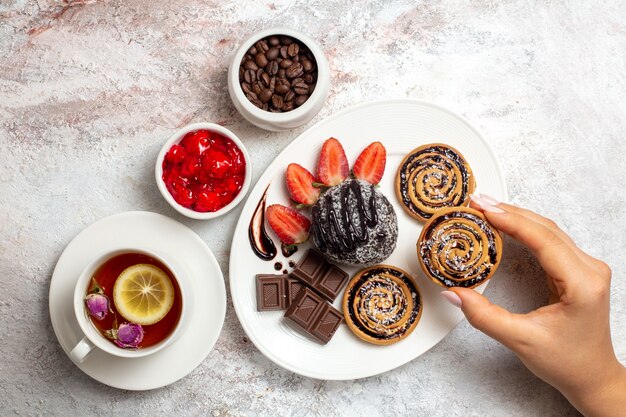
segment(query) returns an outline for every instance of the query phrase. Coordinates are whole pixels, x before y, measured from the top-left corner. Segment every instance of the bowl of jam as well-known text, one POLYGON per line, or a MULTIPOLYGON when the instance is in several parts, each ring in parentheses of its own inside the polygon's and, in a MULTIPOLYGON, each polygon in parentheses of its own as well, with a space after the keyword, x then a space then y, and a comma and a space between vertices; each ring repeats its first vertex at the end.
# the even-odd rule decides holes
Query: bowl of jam
POLYGON ((195 123, 187 126, 174 133, 163 146, 157 158, 155 172, 157 186, 167 202, 180 213, 194 219, 211 219, 225 214, 237 205, 247 193, 252 177, 250 158, 243 144, 235 134, 222 126, 211 123, 195 123))

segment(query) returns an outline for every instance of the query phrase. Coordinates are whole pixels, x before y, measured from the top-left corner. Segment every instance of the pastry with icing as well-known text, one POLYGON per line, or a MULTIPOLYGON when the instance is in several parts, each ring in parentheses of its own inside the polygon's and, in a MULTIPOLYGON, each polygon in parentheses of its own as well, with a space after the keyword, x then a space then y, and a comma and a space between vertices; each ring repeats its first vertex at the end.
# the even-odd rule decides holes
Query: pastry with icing
POLYGON ((460 287, 473 288, 485 282, 492 277, 498 267, 502 257, 502 238, 494 227, 489 223, 481 212, 468 207, 454 207, 439 210, 424 226, 417 242, 417 254, 422 270, 434 282, 445 287, 460 287))
POLYGON ((351 331, 359 338, 370 343, 380 345, 387 345, 395 343, 407 337, 416 327, 421 317, 423 306, 419 290, 412 277, 401 269, 388 265, 376 265, 359 271, 349 283, 344 294, 343 303, 343 311, 346 322, 351 331))
POLYGON ((466 206, 469 202, 469 197, 475 190, 475 180, 471 168, 460 152, 453 147, 439 143, 435 143, 421 146, 411 151, 403 160, 399 166, 396 178, 396 194, 404 210, 411 216, 421 221, 425 221, 432 217, 434 213, 443 208, 461 206, 466 206))

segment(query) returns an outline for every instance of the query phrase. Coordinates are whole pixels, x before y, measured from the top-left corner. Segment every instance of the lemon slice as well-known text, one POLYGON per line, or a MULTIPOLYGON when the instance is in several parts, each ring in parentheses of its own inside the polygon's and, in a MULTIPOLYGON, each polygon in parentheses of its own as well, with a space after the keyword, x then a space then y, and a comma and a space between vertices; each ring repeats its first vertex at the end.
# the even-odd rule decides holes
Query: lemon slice
POLYGON ((150 264, 136 264, 125 269, 119 276, 114 284, 113 293, 114 304, 120 314, 130 322, 142 325, 150 325, 162 320, 172 307, 174 299, 174 289, 169 277, 162 269, 150 264))

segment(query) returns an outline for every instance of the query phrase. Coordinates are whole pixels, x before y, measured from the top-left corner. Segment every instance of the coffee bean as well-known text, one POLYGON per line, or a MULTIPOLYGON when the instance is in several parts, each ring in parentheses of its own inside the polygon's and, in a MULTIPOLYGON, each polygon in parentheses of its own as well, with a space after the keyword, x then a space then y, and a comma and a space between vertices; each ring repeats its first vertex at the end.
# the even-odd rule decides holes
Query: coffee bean
POLYGON ((283 95, 287 93, 290 89, 290 85, 288 81, 282 79, 277 82, 276 87, 276 93, 283 95))
POLYGON ((286 76, 289 78, 294 78, 300 76, 303 72, 303 68, 301 64, 299 63, 293 63, 291 66, 286 69, 286 76))
POLYGON ((262 109, 266 111, 270 110, 269 109, 269 103, 265 103, 262 105, 262 109))
POLYGON ((256 99, 251 99, 253 100, 250 100, 256 107, 261 108, 262 108, 263 104, 260 100, 256 99))
POLYGON ((283 99, 284 98, 279 95, 275 94, 271 97, 272 104, 275 108, 280 109, 282 109, 284 103, 283 99))
POLYGON ((252 92, 253 90, 254 94, 258 96, 263 90, 263 89, 259 84, 257 81, 256 83, 254 83, 252 87, 252 92))
POLYGON ((286 46, 282 46, 280 49, 280 54, 282 58, 288 58, 288 47, 286 46))
POLYGON ((306 73, 310 73, 314 68, 313 64, 309 59, 305 59, 301 61, 301 63, 303 66, 303 68, 306 73))
POLYGON ((282 79, 286 78, 286 73, 285 69, 279 69, 277 74, 279 78, 284 78, 282 79))
POLYGON ((290 111, 294 109, 294 105, 293 101, 286 101, 283 106, 282 109, 282 110, 286 112, 290 111))
POLYGON ((291 80, 290 86, 291 84, 292 88, 294 86, 297 84, 302 82, 303 80, 303 78, 298 77, 291 80))
POLYGON ((248 70, 247 73, 248 73, 250 78, 250 82, 253 83, 257 80, 256 76, 256 72, 253 70, 248 70))
POLYGON ((297 107, 299 107, 307 101, 308 97, 307 95, 299 95, 295 98, 294 105, 297 107))
POLYGON ((305 83, 310 84, 312 83, 314 79, 312 75, 313 74, 304 74, 302 77, 305 83))
POLYGON ((270 80, 269 85, 269 89, 273 92, 275 92, 276 82, 276 77, 272 77, 270 80))
POLYGON ((272 61, 277 59, 280 53, 279 48, 274 47, 274 48, 269 49, 265 54, 265 57, 268 59, 266 60, 272 61))
POLYGON ((285 69, 286 69, 292 65, 294 63, 289 59, 285 59, 280 62, 280 68, 285 69))
POLYGON ((252 92, 250 92, 246 94, 246 97, 250 100, 254 100, 258 98, 257 96, 258 95, 252 92))
POLYGON ((248 93, 252 91, 250 85, 248 83, 244 82, 242 84, 241 82, 242 91, 243 89, 244 93, 248 93))
POLYGON ((268 40, 268 41, 271 46, 275 46, 279 45, 280 42, 278 37, 276 36, 271 36, 268 40))
POLYGON ((248 50, 247 52, 248 54, 253 56, 257 54, 257 50, 255 46, 251 46, 248 50))
POLYGON ((261 77, 262 80, 266 87, 269 87, 270 83, 270 76, 266 73, 264 72, 261 77))
POLYGON ((279 69, 279 64, 275 61, 271 61, 267 64, 266 69, 266 70, 270 76, 274 76, 278 73, 279 69))
POLYGON ((290 90, 285 94, 284 99, 285 102, 292 101, 295 97, 295 93, 291 90, 290 90))
POLYGON ((271 106, 269 111, 275 113, 280 113, 283 111, 280 109, 278 109, 271 106))
POLYGON ((257 54, 254 61, 258 67, 264 67, 267 65, 268 61, 268 60, 265 55, 266 54, 257 54))
POLYGON ((260 40, 254 45, 258 52, 258 53, 265 52, 269 49, 268 45, 266 44, 268 43, 263 40, 260 40))
POLYGON ((243 67, 240 66, 239 69, 239 79, 241 80, 243 78, 244 74, 245 71, 243 67))
POLYGON ((288 36, 287 36, 284 35, 280 36, 280 43, 287 46, 293 43, 294 41, 294 39, 288 36))
POLYGON ((269 101, 273 95, 271 90, 267 89, 266 89, 262 91, 258 97, 263 103, 265 103, 269 101))
MULTIPOLYGON (((304 82, 300 82, 293 87, 293 91, 297 94, 299 95, 303 95, 308 94, 309 90, 309 86, 305 83, 304 82)), ((298 101, 296 97, 296 105, 298 101)))
POLYGON ((251 83, 250 72, 251 71, 245 71, 244 74, 244 79, 246 83, 251 83))
POLYGON ((299 54, 298 53, 300 49, 298 44, 297 43, 293 43, 288 46, 288 54, 290 57, 294 57, 299 54))
POLYGON ((258 66, 251 60, 246 60, 244 63, 244 68, 248 70, 252 70, 256 71, 258 68, 258 66))
POLYGON ((265 72, 263 68, 259 68, 256 72, 256 76, 257 80, 261 80, 261 77, 264 72, 265 72))

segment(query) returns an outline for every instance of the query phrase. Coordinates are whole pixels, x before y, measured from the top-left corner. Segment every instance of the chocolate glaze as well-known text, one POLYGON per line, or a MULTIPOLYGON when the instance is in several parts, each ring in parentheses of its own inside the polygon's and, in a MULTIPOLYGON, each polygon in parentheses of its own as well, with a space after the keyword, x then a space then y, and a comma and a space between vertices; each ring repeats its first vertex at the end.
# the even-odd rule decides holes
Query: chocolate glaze
MULTIPOLYGON (((491 273, 497 262, 497 249, 495 241, 495 233, 491 226, 485 221, 474 214, 460 211, 454 211, 434 219, 430 225, 424 237, 420 246, 420 255, 425 265, 429 272, 446 286, 472 287, 484 281, 491 273), (484 233, 487 239, 487 254, 490 262, 485 262, 480 265, 473 265, 461 271, 455 271, 457 265, 452 265, 446 258, 446 264, 452 268, 445 272, 458 280, 452 280, 443 275, 439 269, 431 265, 430 258, 427 254, 431 249, 428 244, 432 237, 432 233, 441 223, 449 221, 455 218, 463 218, 468 220, 475 224, 478 229, 484 233), (465 278, 472 275, 476 275, 468 279, 465 278)), ((484 240, 476 230, 464 224, 456 224, 455 228, 463 230, 473 235, 477 241, 481 242, 484 240)), ((486 248, 470 248, 470 255, 475 251, 481 252, 486 248)), ((449 235, 451 238, 455 235, 449 235)))
MULTIPOLYGON (((413 212, 424 218, 428 218, 432 217, 432 213, 426 213, 414 204, 408 194, 409 187, 408 186, 409 177, 413 171, 419 167, 428 168, 433 168, 438 166, 431 163, 434 162, 441 165, 451 171, 453 167, 446 159, 439 155, 433 155, 429 156, 428 160, 421 160, 420 156, 426 153, 438 153, 453 161, 460 171, 462 178, 461 194, 456 199, 452 199, 447 195, 438 196, 432 199, 439 200, 446 200, 436 207, 454 206, 456 201, 465 201, 469 190, 469 182, 470 176, 466 166, 466 161, 458 154, 451 149, 446 147, 436 146, 431 146, 409 156, 400 168, 400 190, 403 204, 413 212), (453 200, 451 205, 448 200, 453 200)), ((453 190, 456 186, 456 177, 452 177, 449 188, 453 190)), ((441 178, 442 185, 447 186, 448 178, 441 178)), ((417 175, 412 179, 417 182, 417 175)), ((428 205, 426 202, 422 201, 423 204, 428 205)))
MULTIPOLYGON (((341 191, 341 197, 339 213, 334 209, 331 195, 324 194, 327 215, 324 220, 314 223, 312 231, 318 239, 319 249, 323 251, 327 250, 349 252, 354 251, 359 243, 367 242, 369 238, 368 227, 375 227, 378 223, 378 217, 375 202, 375 193, 374 186, 370 184, 372 188, 369 200, 366 205, 359 183, 353 181, 341 191), (348 198, 351 193, 357 201, 358 223, 354 223, 348 211, 348 198)), ((321 218, 319 207, 313 206, 313 217, 321 218)))
POLYGON ((259 202, 253 214, 249 224, 248 235, 250 244, 253 251, 260 259, 268 261, 273 259, 277 254, 277 248, 268 234, 265 227, 265 213, 268 185, 259 202))

